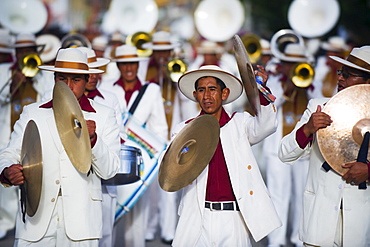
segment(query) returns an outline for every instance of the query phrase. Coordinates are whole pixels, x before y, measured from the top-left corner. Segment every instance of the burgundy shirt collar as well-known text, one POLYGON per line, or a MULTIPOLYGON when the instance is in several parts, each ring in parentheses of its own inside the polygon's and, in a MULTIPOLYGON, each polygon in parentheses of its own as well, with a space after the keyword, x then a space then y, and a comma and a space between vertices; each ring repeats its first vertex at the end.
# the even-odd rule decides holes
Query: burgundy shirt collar
POLYGON ((97 96, 98 96, 104 99, 104 97, 100 92, 98 89, 93 90, 95 91, 88 91, 87 98, 92 99, 93 99, 97 96))
MULTIPOLYGON (((233 113, 231 117, 230 117, 224 109, 223 107, 222 109, 221 116, 219 122, 220 127, 222 127, 228 123, 232 118, 235 114, 236 112, 233 113)), ((198 116, 200 116, 206 114, 202 109, 200 113, 198 116)), ((190 119, 185 122, 187 124, 193 120, 194 118, 190 119)))
POLYGON ((122 77, 120 77, 114 84, 114 85, 118 85, 122 87, 122 88, 125 92, 125 96, 126 104, 128 104, 133 93, 133 92, 138 91, 142 88, 142 86, 141 81, 137 78, 136 84, 135 85, 133 89, 127 90, 124 89, 124 83, 122 79, 122 77))
MULTIPOLYGON (((92 107, 88 98, 84 95, 82 95, 82 96, 79 101, 78 100, 80 106, 83 111, 92 112, 96 112, 94 108, 92 107)), ((39 106, 39 108, 52 108, 53 106, 53 100, 50 100, 50 101, 44 104, 39 106)))

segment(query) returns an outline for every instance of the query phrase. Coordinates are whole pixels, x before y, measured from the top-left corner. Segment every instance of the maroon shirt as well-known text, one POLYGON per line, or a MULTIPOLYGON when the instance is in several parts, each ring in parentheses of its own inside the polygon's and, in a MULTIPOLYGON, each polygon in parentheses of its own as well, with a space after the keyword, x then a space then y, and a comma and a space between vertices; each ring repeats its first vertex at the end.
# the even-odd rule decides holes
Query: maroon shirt
POLYGON ((139 79, 137 79, 136 83, 133 89, 129 90, 125 90, 124 87, 124 83, 122 79, 122 77, 120 77, 114 84, 114 85, 118 85, 122 87, 122 88, 125 92, 125 99, 128 106, 128 104, 132 95, 135 91, 139 91, 141 89, 142 85, 139 79))
POLYGON ((96 96, 98 96, 104 99, 104 97, 100 92, 98 89, 93 90, 95 91, 88 91, 88 94, 86 95, 87 97, 88 98, 93 100, 96 96))

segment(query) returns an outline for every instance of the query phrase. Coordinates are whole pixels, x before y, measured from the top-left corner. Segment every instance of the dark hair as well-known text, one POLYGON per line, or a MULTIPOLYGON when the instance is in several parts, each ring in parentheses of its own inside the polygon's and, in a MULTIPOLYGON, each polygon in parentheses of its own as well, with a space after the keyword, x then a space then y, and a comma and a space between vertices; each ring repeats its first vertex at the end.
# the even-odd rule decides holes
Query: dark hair
POLYGON ((198 86, 199 79, 200 80, 204 78, 211 77, 215 79, 217 84, 220 85, 221 89, 221 91, 226 88, 226 86, 224 82, 220 79, 216 77, 212 76, 205 76, 198 78, 195 82, 195 90, 197 90, 198 86))

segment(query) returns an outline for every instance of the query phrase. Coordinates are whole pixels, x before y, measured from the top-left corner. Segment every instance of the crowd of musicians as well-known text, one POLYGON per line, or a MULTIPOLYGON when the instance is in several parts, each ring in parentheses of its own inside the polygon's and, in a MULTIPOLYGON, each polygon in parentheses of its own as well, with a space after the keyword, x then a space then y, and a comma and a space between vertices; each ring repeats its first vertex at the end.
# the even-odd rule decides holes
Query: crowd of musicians
MULTIPOLYGON (((285 246, 289 243, 296 246, 370 246, 370 190, 358 186, 369 181, 370 163, 355 161, 342 165, 346 172, 341 175, 326 163, 318 146, 316 132, 331 125, 333 121, 323 110, 328 100, 338 92, 358 84, 370 84, 370 46, 351 47, 339 36, 331 37, 313 51, 308 49, 305 43, 291 42, 276 52, 276 44, 260 38, 261 54, 253 64, 253 76, 257 77, 263 88, 275 96, 275 101, 268 100, 260 90, 258 112, 251 111, 241 74, 233 52, 226 43, 203 39, 189 46, 173 39, 170 32, 159 30, 153 32, 152 38, 140 48, 126 42, 126 37, 120 33, 98 36, 84 44, 77 38, 66 39, 64 43, 54 34, 37 35, 30 33, 12 34, 9 30, 0 29, 0 183, 0 239, 9 237, 15 227, 15 246, 112 246, 141 247, 159 235, 163 243, 175 246, 250 246, 266 237, 268 246, 285 246), (162 156, 171 150, 170 144, 185 127, 198 117, 206 114, 214 116, 220 125, 219 141, 209 163, 196 179, 179 191, 167 192, 161 188, 156 177, 131 209, 119 219, 123 224, 123 229, 117 229, 116 209, 118 192, 124 185, 109 185, 101 182, 115 177, 121 166, 120 150, 125 146, 135 146, 141 150, 144 166, 150 163, 153 158, 148 151, 133 140, 127 130, 124 116, 129 113, 142 127, 167 144, 156 164, 160 165, 162 156), (86 121, 92 154, 89 173, 81 173, 75 166, 65 147, 55 119, 54 84, 64 82, 76 98, 86 121), (43 167, 42 190, 37 210, 33 216, 25 213, 20 187, 26 182, 23 174, 22 139, 29 121, 35 121, 40 134, 43 167), (187 66, 187 71, 176 78, 168 64, 179 57, 187 66), (308 79, 296 74, 297 66, 303 64, 315 72, 308 79), (30 71, 28 60, 43 61, 30 71), (152 53, 143 57, 141 49, 152 53), (116 241, 118 235, 123 237, 123 243, 116 241)), ((334 154, 344 150, 333 150, 334 154)))

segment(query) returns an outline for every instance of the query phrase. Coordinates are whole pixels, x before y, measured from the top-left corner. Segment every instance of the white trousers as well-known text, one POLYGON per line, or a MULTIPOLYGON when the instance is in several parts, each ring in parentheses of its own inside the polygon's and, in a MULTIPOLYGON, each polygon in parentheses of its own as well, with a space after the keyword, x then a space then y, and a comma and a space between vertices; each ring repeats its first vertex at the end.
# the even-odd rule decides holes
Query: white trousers
POLYGON ((299 240, 298 233, 300 222, 301 214, 303 206, 303 195, 308 173, 309 160, 306 157, 299 160, 293 165, 288 165, 281 162, 277 156, 272 155, 266 156, 266 168, 267 186, 276 210, 282 222, 282 226, 278 228, 268 235, 269 246, 284 246, 286 243, 287 234, 292 244, 297 246, 301 246, 304 244, 299 240), (290 233, 287 233, 288 228, 292 229, 290 233))
POLYGON ((55 207, 46 233, 42 239, 36 242, 32 242, 21 239, 15 239, 14 247, 23 247, 27 246, 38 247, 52 246, 59 247, 98 247, 98 239, 92 239, 80 241, 74 241, 70 239, 67 235, 65 231, 64 217, 63 210, 63 200, 59 196, 55 207))
POLYGON ((0 186, 0 230, 8 231, 11 230, 15 227, 16 218, 18 210, 18 192, 19 188, 18 186, 14 186, 7 188, 0 186))
POLYGON ((102 196, 103 196, 102 208, 103 212, 102 211, 103 222, 102 237, 99 241, 99 247, 113 247, 115 242, 114 239, 115 235, 114 233, 115 211, 117 202, 117 198, 110 195, 103 186, 102 188, 103 192, 102 196))
POLYGON ((234 246, 243 247, 251 247, 250 234, 248 229, 241 215, 240 211, 230 211, 226 210, 222 211, 212 211, 209 209, 205 209, 204 214, 203 221, 203 225, 200 238, 195 246, 202 247, 211 247, 209 246, 226 247, 234 246))

